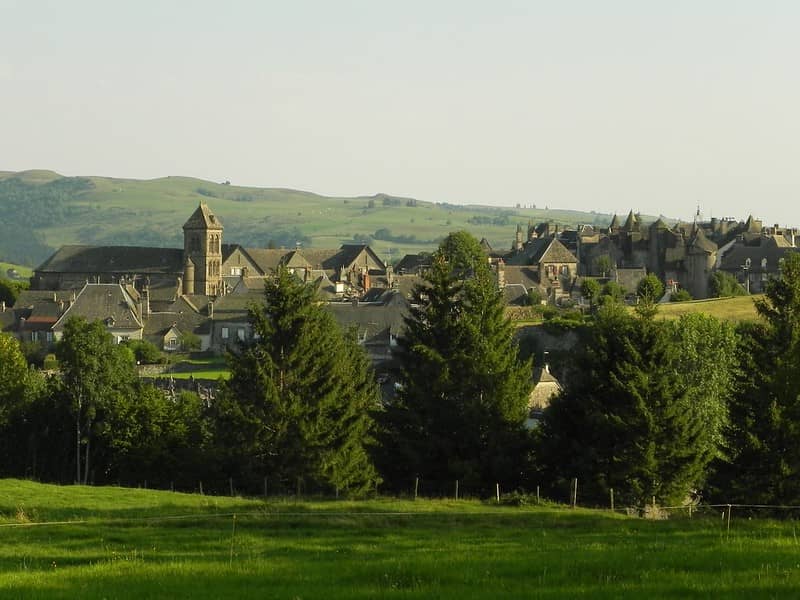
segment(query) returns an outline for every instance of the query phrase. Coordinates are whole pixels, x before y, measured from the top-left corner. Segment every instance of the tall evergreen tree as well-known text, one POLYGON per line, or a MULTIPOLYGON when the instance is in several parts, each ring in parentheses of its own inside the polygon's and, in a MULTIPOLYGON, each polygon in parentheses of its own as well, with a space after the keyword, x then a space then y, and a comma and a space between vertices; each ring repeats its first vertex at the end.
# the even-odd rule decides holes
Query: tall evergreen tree
POLYGON ((782 265, 780 276, 768 282, 765 296, 756 302, 756 309, 764 322, 741 325, 740 378, 731 405, 730 462, 720 465, 715 480, 717 494, 726 501, 769 504, 794 503, 800 502, 800 359, 800 253, 788 253, 782 265))
POLYGON ((520 361, 510 322, 504 317, 502 300, 488 262, 475 238, 464 231, 450 234, 440 246, 422 283, 413 292, 412 306, 400 344, 401 388, 395 403, 387 410, 389 445, 393 459, 389 468, 397 486, 415 476, 444 483, 459 480, 467 486, 488 486, 500 481, 508 485, 518 485, 522 480, 528 455, 527 436, 523 426, 526 417, 531 374, 530 363, 520 361))
POLYGON ((540 432, 540 458, 544 478, 565 495, 570 478, 579 478, 583 498, 591 502, 604 503, 611 487, 620 501, 635 504, 655 496, 663 502, 681 501, 690 489, 703 482, 709 462, 717 452, 708 438, 703 412, 693 404, 693 389, 681 375, 681 348, 669 326, 650 318, 629 316, 620 305, 608 304, 600 309, 578 366, 561 396, 555 399, 546 411, 540 432))
POLYGON ((353 337, 345 334, 330 314, 317 301, 317 287, 304 284, 282 267, 265 286, 264 305, 251 307, 249 317, 255 335, 253 340, 230 354, 231 377, 216 408, 217 440, 227 454, 227 470, 251 481, 267 477, 288 486, 300 479, 308 486, 335 487, 352 494, 360 494, 373 487, 378 478, 368 451, 374 432, 373 412, 380 406, 379 390, 367 359, 353 337))

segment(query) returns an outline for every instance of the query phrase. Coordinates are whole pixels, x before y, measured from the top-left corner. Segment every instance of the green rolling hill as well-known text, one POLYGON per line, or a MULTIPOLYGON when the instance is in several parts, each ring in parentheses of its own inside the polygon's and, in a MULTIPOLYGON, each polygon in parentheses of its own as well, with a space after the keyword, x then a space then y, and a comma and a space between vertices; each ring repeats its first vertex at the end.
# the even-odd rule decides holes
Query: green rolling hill
POLYGON ((466 229, 478 237, 486 237, 495 248, 510 248, 517 224, 550 220, 566 226, 587 223, 606 225, 611 217, 607 214, 537 208, 507 208, 487 206, 464 206, 427 202, 381 194, 357 197, 329 197, 291 189, 245 187, 178 176, 147 180, 124 179, 107 177, 64 177, 52 171, 37 170, 0 173, 0 260, 34 267, 46 258, 53 249, 63 244, 134 245, 178 247, 182 245, 182 225, 200 201, 206 201, 225 225, 225 241, 253 247, 287 246, 335 247, 345 242, 361 241, 370 243, 385 260, 396 260, 406 253, 430 250, 451 230, 466 229))

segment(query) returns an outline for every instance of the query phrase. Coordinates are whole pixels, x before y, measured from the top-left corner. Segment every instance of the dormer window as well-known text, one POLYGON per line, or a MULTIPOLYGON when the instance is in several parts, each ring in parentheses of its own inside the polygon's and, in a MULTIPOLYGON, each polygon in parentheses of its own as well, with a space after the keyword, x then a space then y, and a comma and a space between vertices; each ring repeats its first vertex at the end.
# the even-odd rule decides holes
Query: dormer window
POLYGON ((761 267, 762 269, 766 269, 767 267, 767 260, 766 258, 762 258, 761 263, 761 267))

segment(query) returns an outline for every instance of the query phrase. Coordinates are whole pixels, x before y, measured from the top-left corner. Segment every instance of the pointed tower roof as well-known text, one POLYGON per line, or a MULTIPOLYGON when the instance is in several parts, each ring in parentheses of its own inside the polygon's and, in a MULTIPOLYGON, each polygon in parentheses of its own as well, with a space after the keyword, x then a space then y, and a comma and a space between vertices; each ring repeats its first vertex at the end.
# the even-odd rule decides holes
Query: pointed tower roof
POLYGON ((659 219, 652 224, 651 227, 653 229, 660 230, 664 230, 669 229, 669 228, 665 221, 660 217, 659 218, 659 219))
POLYGON ((196 229, 219 230, 223 229, 222 223, 219 221, 211 211, 206 203, 200 202, 199 206, 186 222, 183 226, 183 229, 196 229))
POLYGON ((627 231, 632 231, 638 228, 638 220, 632 209, 630 211, 624 224, 623 229, 627 231))
POLYGON ((745 231, 748 233, 759 233, 760 231, 755 220, 752 215, 749 215, 747 220, 745 224, 745 231))
POLYGON ((610 230, 616 229, 620 227, 619 219, 617 215, 618 214, 614 214, 612 219, 608 227, 609 231, 610 230))
POLYGON ((702 228, 699 227, 695 224, 693 233, 693 237, 689 245, 692 250, 696 250, 708 253, 712 253, 718 250, 717 244, 707 238, 702 228))

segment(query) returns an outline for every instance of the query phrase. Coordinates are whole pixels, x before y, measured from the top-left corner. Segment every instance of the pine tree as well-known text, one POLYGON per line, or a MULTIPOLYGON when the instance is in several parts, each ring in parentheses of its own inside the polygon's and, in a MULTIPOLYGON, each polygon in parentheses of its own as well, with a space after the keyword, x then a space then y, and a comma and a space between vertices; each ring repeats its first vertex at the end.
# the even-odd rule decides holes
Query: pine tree
POLYGON ((333 318, 317 301, 317 288, 301 282, 285 269, 279 269, 274 278, 265 283, 264 305, 250 307, 249 316, 255 339, 230 354, 231 376, 217 408, 217 438, 228 455, 227 471, 231 474, 235 467, 241 477, 252 482, 267 477, 288 487, 300 480, 307 486, 322 486, 328 489, 337 488, 347 493, 358 494, 374 487, 378 478, 367 450, 373 436, 374 423, 372 413, 379 407, 379 391, 367 359, 352 337, 346 336, 333 318))
POLYGON ((663 502, 681 501, 690 490, 704 481, 707 466, 715 454, 715 446, 708 441, 703 413, 691 404, 692 388, 680 374, 681 350, 669 325, 647 318, 629 316, 620 305, 608 304, 600 309, 575 372, 560 397, 555 399, 546 411, 540 432, 540 456, 543 478, 550 482, 555 492, 565 493, 572 478, 577 477, 581 483, 581 497, 586 501, 604 504, 612 487, 619 502, 638 504, 654 496, 663 502))
POLYGON ((504 317, 502 300, 487 261, 475 239, 464 231, 450 235, 441 245, 422 284, 415 289, 404 335, 400 341, 401 389, 396 402, 387 412, 391 453, 394 458, 391 468, 396 486, 416 475, 449 486, 455 479, 468 486, 489 486, 499 481, 512 486, 521 482, 528 456, 527 435, 523 428, 530 389, 530 363, 520 361, 510 322, 504 317))
POLYGON ((780 277, 769 281, 764 298, 756 301, 756 307, 764 323, 746 324, 740 327, 741 336, 739 377, 736 393, 731 400, 731 426, 729 430, 730 460, 719 465, 714 482, 716 494, 725 501, 770 504, 796 503, 800 501, 800 392, 800 253, 788 253, 782 265, 780 277))

